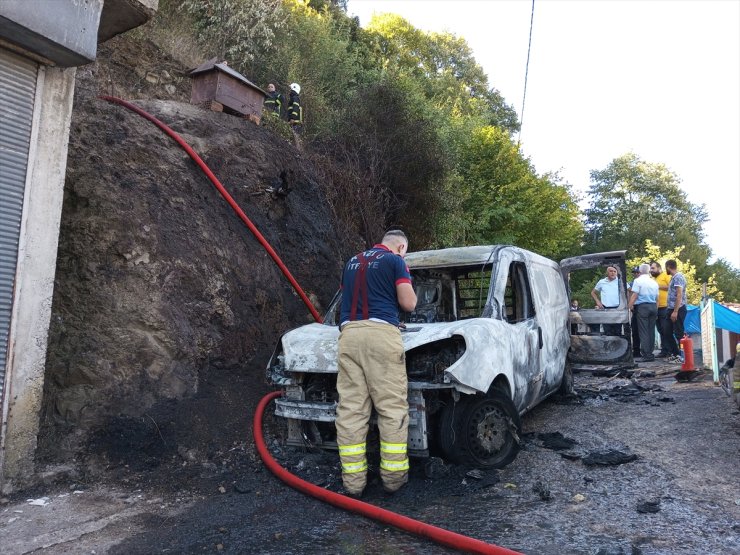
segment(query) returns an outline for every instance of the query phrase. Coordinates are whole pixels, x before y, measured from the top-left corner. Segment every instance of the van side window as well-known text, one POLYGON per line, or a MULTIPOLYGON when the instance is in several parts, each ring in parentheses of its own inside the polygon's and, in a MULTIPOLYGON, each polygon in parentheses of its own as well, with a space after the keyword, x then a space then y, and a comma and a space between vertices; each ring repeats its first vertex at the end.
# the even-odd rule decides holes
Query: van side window
POLYGON ((514 262, 510 265, 504 297, 505 313, 506 321, 510 323, 517 323, 534 317, 535 313, 531 290, 526 270, 525 264, 521 262, 514 262))

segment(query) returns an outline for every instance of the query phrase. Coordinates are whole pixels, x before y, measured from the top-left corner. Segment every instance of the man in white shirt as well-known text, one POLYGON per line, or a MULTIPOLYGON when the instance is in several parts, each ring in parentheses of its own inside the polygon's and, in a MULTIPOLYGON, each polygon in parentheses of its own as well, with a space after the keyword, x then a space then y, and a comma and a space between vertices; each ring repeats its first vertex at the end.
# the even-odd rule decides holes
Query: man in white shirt
MULTIPOLYGON (((620 301, 618 272, 615 266, 607 266, 607 277, 598 281, 591 293, 591 295, 595 302, 598 309, 614 309, 619 307, 620 301)), ((621 335, 621 324, 603 324, 604 332, 605 335, 621 335)))
POLYGON ((643 363, 655 360, 653 352, 655 341, 655 326, 658 312, 657 305, 659 286, 649 275, 650 264, 640 264, 640 276, 634 280, 630 299, 627 306, 637 314, 637 322, 640 341, 640 349, 643 363))

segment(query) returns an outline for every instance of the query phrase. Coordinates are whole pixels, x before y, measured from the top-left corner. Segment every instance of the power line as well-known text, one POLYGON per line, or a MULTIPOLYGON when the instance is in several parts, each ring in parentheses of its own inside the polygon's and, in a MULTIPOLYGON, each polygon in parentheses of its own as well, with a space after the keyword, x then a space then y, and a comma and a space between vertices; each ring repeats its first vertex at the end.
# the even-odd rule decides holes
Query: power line
POLYGON ((521 143, 521 136, 524 120, 524 111, 526 96, 528 76, 528 68, 530 59, 531 43, 533 26, 534 10, 535 0, 532 0, 531 16, 530 21, 529 39, 525 72, 524 87, 520 120, 520 127, 517 146, 519 147, 521 143))

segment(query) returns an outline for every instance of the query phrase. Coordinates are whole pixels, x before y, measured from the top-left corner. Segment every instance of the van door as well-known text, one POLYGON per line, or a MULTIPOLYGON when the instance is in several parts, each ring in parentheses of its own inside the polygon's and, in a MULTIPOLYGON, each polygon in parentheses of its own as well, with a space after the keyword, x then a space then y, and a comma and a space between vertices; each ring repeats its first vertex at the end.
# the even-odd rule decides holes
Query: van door
POLYGON ((535 302, 536 317, 538 326, 541 331, 542 343, 540 350, 540 368, 543 374, 540 398, 555 391, 560 387, 570 343, 568 299, 568 295, 562 280, 558 265, 554 262, 537 257, 533 257, 528 266, 529 275, 535 302))
POLYGON ((543 374, 540 365, 540 352, 543 343, 542 332, 537 324, 535 302, 532 292, 527 270, 527 260, 525 255, 513 246, 497 249, 494 261, 495 277, 492 283, 494 303, 500 309, 493 316, 501 319, 509 325, 510 349, 514 369, 513 400, 520 413, 525 410, 538 398, 542 385, 543 374))
POLYGON ((568 354, 568 360, 575 370, 610 366, 613 370, 634 367, 631 318, 630 312, 627 306, 627 285, 629 280, 625 260, 626 251, 614 251, 584 255, 563 260, 560 264, 562 276, 566 286, 571 307, 569 321, 571 344, 568 354), (609 266, 617 268, 618 290, 618 305, 603 309, 597 309, 591 293, 600 279, 605 277, 609 266), (573 301, 578 301, 578 307, 573 307, 573 301))

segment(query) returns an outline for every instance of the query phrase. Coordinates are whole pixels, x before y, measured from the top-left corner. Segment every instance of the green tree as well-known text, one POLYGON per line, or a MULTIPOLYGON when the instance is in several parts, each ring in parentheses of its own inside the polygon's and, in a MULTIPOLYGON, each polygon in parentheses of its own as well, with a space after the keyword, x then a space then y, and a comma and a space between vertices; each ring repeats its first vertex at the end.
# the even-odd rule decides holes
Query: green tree
POLYGON ((377 61, 377 65, 384 70, 411 77, 419 84, 429 102, 436 108, 441 108, 455 116, 466 116, 480 118, 480 124, 499 126, 511 132, 518 130, 519 125, 515 110, 506 104, 499 92, 489 86, 488 79, 481 66, 477 63, 467 42, 462 38, 450 33, 436 33, 419 30, 403 18, 395 14, 386 13, 374 16, 366 28, 365 40, 369 42, 369 50, 377 61))
POLYGON ((631 152, 615 159, 605 169, 591 171, 591 184, 588 194, 591 200, 589 208, 585 210, 586 223, 585 250, 591 252, 627 249, 632 254, 640 252, 647 239, 670 250, 682 246, 684 257, 689 258, 698 268, 703 269, 711 251, 703 241, 703 224, 708 220, 705 206, 691 203, 681 188, 678 176, 662 164, 647 163, 631 152))
POLYGON ((339 119, 337 131, 330 139, 316 140, 315 148, 329 155, 343 166, 343 183, 338 183, 338 190, 330 194, 339 213, 359 222, 364 240, 371 245, 389 227, 401 227, 409 232, 417 249, 433 240, 429 222, 434 220, 440 205, 439 192, 446 172, 445 159, 442 155, 442 147, 434 125, 424 115, 419 107, 422 103, 408 102, 414 90, 404 90, 404 82, 388 78, 350 93, 346 111, 339 119))
POLYGON ((346 16, 341 10, 325 6, 320 12, 301 0, 284 0, 285 25, 277 30, 275 41, 277 48, 256 67, 254 74, 258 82, 274 82, 287 89, 288 83, 295 82, 301 84, 301 101, 304 108, 306 124, 305 129, 307 141, 334 136, 337 132, 345 106, 349 104, 353 92, 363 85, 378 81, 378 74, 364 62, 364 46, 356 38, 359 31, 357 21, 346 16))
POLYGON ((180 7, 193 17, 201 41, 216 50, 206 57, 214 55, 221 59, 225 59, 242 71, 251 62, 264 56, 273 47, 276 31, 284 24, 283 0, 185 0, 180 7))
POLYGON ((720 259, 709 265, 708 269, 715 277, 716 284, 718 288, 724 295, 724 300, 729 302, 740 303, 740 270, 724 259, 720 259))
POLYGON ((458 212, 449 215, 458 222, 453 227, 458 233, 449 238, 452 244, 511 243, 553 258, 573 249, 583 232, 575 199, 568 186, 558 183, 555 175, 538 176, 528 159, 524 158, 506 131, 496 127, 486 126, 474 130, 458 154, 459 195, 464 199, 459 203, 458 212))

